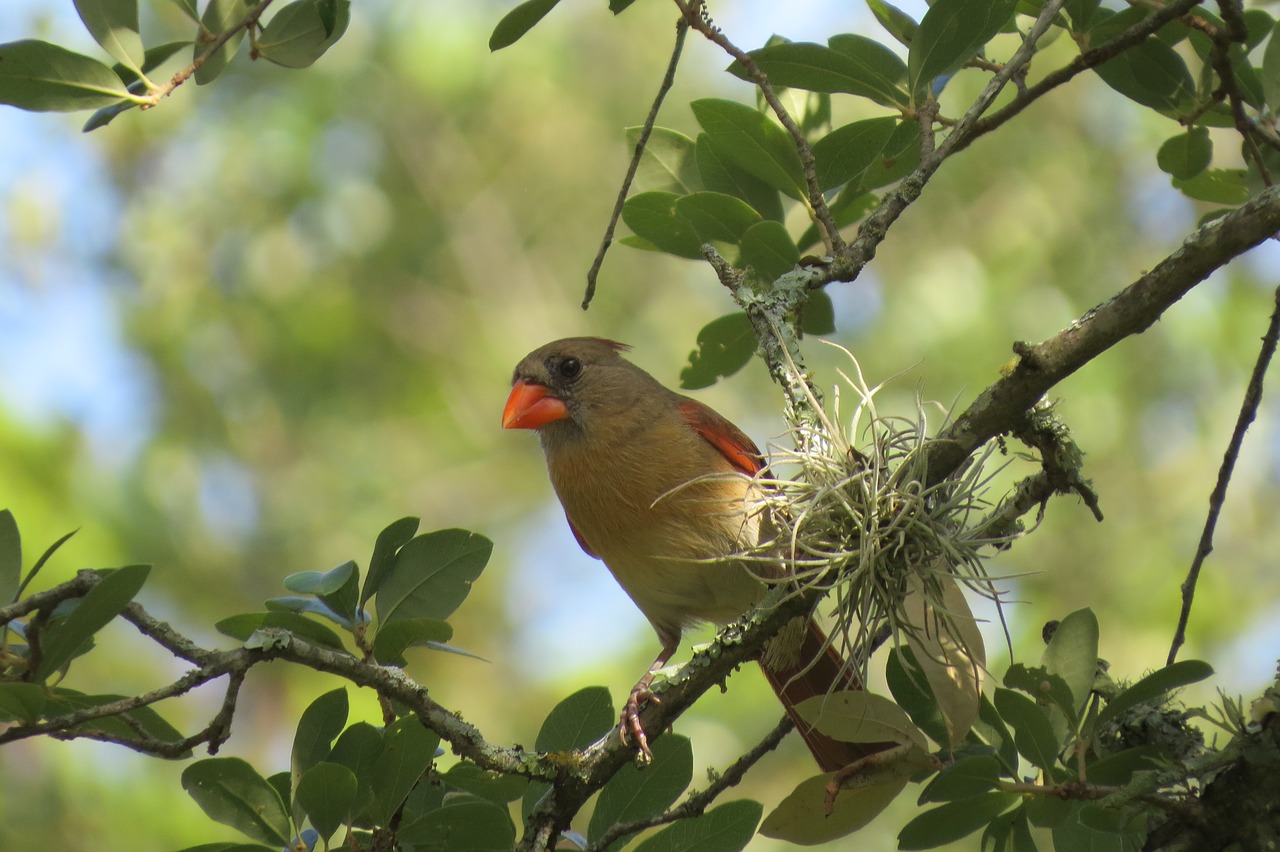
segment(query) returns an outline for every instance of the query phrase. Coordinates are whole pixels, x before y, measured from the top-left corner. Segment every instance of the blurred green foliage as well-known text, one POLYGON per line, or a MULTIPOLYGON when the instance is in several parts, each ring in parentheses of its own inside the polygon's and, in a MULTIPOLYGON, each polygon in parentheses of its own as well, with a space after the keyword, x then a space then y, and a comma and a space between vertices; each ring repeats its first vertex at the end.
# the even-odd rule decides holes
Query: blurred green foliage
MULTIPOLYGON (((633 343, 637 361, 674 386, 701 327, 734 307, 706 266, 615 245, 590 312, 579 311, 584 278, 626 163, 625 128, 640 122, 666 61, 673 14, 662 4, 641 4, 618 21, 596 6, 561 9, 520 45, 491 56, 485 44, 503 5, 387 2, 356 4, 347 34, 315 67, 299 74, 268 63, 233 62, 213 87, 186 86, 152 112, 131 111, 96 133, 55 146, 6 177, 0 287, 35 298, 74 284, 100 291, 147 396, 129 443, 103 447, 70 409, 33 417, 0 379, 0 496, 35 547, 82 527, 41 579, 51 585, 84 565, 154 564, 144 600, 152 611, 212 642, 212 623, 279 594, 285 575, 366 559, 367 541, 393 517, 419 515, 427 528, 467 527, 495 540, 494 563, 452 622, 454 643, 493 662, 441 654, 412 656, 409 671, 498 742, 532 742, 548 709, 580 685, 606 682, 618 695, 651 656, 652 638, 636 615, 633 651, 570 669, 549 659, 541 670, 517 651, 545 614, 503 588, 527 568, 572 585, 600 567, 562 545, 539 554, 550 494, 532 443, 497 429, 511 364, 546 339, 587 332, 633 343), (41 272, 88 225, 102 245, 72 282, 41 272), (94 179, 56 206, 44 188, 69 157, 94 179), (517 695, 529 714, 509 712, 517 695)), ((1097 79, 1083 78, 947 164, 891 236, 861 281, 832 287, 837 341, 852 350, 872 383, 897 376, 877 403, 882 413, 915 411, 914 394, 962 405, 997 376, 1012 341, 1046 338, 1168 254, 1201 214, 1158 170, 1154 152, 1178 125, 1137 111, 1097 79)), ((1015 646, 1034 659, 1042 622, 1089 605, 1114 642, 1100 651, 1119 670, 1137 674, 1162 664, 1203 512, 1268 312, 1279 263, 1274 246, 1223 270, 1141 337, 1126 342, 1056 389, 1108 518, 1101 526, 1073 499, 1054 500, 1036 534, 992 562, 1020 603, 1006 607, 1015 646)), ((178 783, 183 769, 103 746, 29 741, 0 751, 0 767, 23 778, 0 799, 0 848, 158 850, 210 840, 211 826, 178 783)), ((1275 649, 1249 647, 1275 613, 1280 469, 1277 405, 1270 399, 1248 439, 1196 604, 1187 655, 1219 663, 1228 691, 1248 690, 1263 679, 1275 649)), ((249 680, 228 753, 285 768, 288 724, 331 682, 302 672, 257 672, 249 680)), ((758 676, 749 673, 681 719, 698 767, 721 766, 770 727, 777 713, 758 676)), ((661 123, 694 136, 689 101, 711 93, 748 102, 752 95, 708 44, 693 44, 661 123)), ((782 431, 776 388, 752 366, 699 395, 763 442, 782 431)), ((119 652, 82 672, 104 690, 146 689, 174 668, 162 654, 119 652)), ((749 777, 742 793, 772 802, 809 771, 801 745, 789 741, 768 772, 749 777)), ((74 135, 75 120, 6 113, 0 121, 48 138, 74 135)), ((172 3, 144 7, 144 26, 187 38, 185 19, 172 3)), ((944 115, 970 101, 985 78, 960 70, 942 99, 944 115)), ((821 383, 832 385, 845 356, 811 339, 808 353, 821 383)), ((868 848, 882 848, 903 822, 904 804, 862 835, 868 848)), ((39 11, 0 38, 79 24, 39 11)), ((590 645, 568 612, 557 615, 559 648, 590 645)), ((203 719, 216 695, 195 694, 174 722, 203 719)), ((718 21, 729 32, 765 10, 753 4, 718 21)), ((352 695, 353 718, 377 719, 373 697, 352 695)), ((580 609, 589 603, 569 589, 548 595, 580 609)), ((135 639, 117 623, 117 650, 135 639)), ((766 24, 790 36, 785 14, 766 24)))

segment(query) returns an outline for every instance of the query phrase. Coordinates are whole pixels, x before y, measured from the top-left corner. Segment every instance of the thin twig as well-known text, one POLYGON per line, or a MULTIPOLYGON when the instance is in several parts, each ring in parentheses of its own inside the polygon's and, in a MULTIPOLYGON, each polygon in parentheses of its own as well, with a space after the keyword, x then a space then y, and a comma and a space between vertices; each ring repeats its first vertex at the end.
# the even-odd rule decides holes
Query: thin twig
POLYGON ((702 815, 719 795, 741 782, 747 771, 764 756, 775 749, 782 740, 794 727, 794 723, 789 716, 784 715, 775 727, 758 743, 734 762, 704 790, 692 793, 684 802, 661 813, 644 819, 615 824, 588 846, 585 852, 597 852, 608 848, 617 840, 650 828, 702 815))
POLYGON ((1185 640, 1185 631, 1188 624, 1196 586, 1204 561, 1213 549, 1213 535, 1245 433, 1255 418, 1261 401, 1264 376, 1277 347, 1277 341, 1280 337, 1280 287, 1275 293, 1275 306, 1252 373, 1235 427, 1218 474, 1217 481, 1209 499, 1209 511, 1194 558, 1186 579, 1181 586, 1182 602, 1178 623, 1167 660, 1170 665, 1176 660, 1178 651, 1185 640))
POLYGON ((802 166, 802 171, 806 184, 810 213, 818 225, 828 251, 833 255, 843 251, 845 244, 826 203, 816 172, 816 161, 806 138, 776 94, 767 76, 750 55, 729 41, 720 29, 712 24, 706 13, 704 0, 674 0, 688 24, 739 62, 752 82, 756 84, 764 98, 792 139, 802 166))
POLYGON ((179 71, 164 85, 149 91, 144 97, 137 99, 140 108, 144 110, 152 108, 190 78, 237 33, 250 30, 256 24, 273 0, 261 0, 260 4, 253 8, 239 21, 223 32, 214 37, 207 48, 203 51, 187 66, 179 71))
POLYGON ((599 248, 595 258, 587 274, 587 285, 582 304, 583 311, 588 309, 596 291, 598 276, 606 255, 612 243, 614 233, 632 184, 650 137, 662 104, 673 84, 688 29, 687 21, 682 17, 676 23, 676 37, 667 69, 643 126, 599 248))

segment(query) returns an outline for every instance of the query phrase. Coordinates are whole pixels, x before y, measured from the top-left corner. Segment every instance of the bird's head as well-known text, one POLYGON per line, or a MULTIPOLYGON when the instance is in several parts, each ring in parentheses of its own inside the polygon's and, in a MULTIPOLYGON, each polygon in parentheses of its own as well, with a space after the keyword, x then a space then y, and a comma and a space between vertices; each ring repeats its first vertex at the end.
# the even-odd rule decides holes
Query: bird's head
POLYGON ((620 353, 630 348, 624 344, 601 338, 567 338, 543 345, 523 358, 514 370, 512 388, 504 409, 502 423, 504 429, 542 429, 552 424, 554 429, 571 428, 586 431, 591 424, 628 411, 654 380, 641 370, 623 359, 620 353))

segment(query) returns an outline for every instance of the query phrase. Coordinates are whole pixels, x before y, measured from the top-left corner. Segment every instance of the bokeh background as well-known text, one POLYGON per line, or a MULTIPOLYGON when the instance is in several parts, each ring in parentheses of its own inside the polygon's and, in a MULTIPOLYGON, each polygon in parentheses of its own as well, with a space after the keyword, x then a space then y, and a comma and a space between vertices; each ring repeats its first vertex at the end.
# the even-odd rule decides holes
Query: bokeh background
MULTIPOLYGON (((489 661, 418 652, 408 671, 497 742, 531 744, 547 710, 574 689, 601 682, 621 697, 655 652, 652 632, 599 565, 576 549, 546 483, 535 439, 497 427, 512 365, 528 350, 554 337, 590 332, 632 343, 636 361, 673 386, 701 325, 734 308, 706 266, 618 246, 608 257, 592 310, 579 310, 584 280, 629 155, 623 128, 641 123, 667 60, 676 14, 666 3, 642 2, 615 20, 601 3, 565 3, 515 47, 490 55, 487 34, 512 3, 360 0, 347 36, 313 68, 299 73, 240 57, 212 87, 184 86, 159 108, 81 135, 83 117, 0 111, 0 503, 16 513, 29 561, 65 531, 80 529, 39 581, 49 586, 83 567, 154 564, 143 604, 202 642, 225 642, 210 625, 281 593, 284 575, 367 558, 377 531, 401 515, 421 516, 424 530, 458 525, 492 537, 495 557, 454 620, 454 643, 489 661)), ((1207 212, 1185 200, 1155 167, 1154 148, 1179 128, 1134 107, 1090 76, 1048 98, 950 162, 901 221, 859 282, 833 286, 838 343, 854 351, 869 382, 893 379, 877 401, 882 414, 913 414, 916 396, 963 405, 996 377, 1014 339, 1042 340, 1152 266, 1207 212)), ((1243 257, 1188 296, 1148 332, 1121 345, 1053 391, 1083 450, 1107 519, 1099 525, 1076 499, 1055 499, 1036 533, 990 563, 1014 602, 1006 610, 1018 660, 1038 660, 1041 623, 1087 605, 1097 612, 1112 673, 1133 678, 1163 663, 1207 499, 1280 278, 1280 251, 1274 243, 1243 257)), ((0 749, 0 849, 160 850, 237 836, 207 819, 178 785, 182 764, 148 760, 106 745, 28 741, 0 749)), ((1185 655, 1211 660, 1221 677, 1186 699, 1212 701, 1215 687, 1246 696, 1271 677, 1279 645, 1280 409, 1273 393, 1249 435, 1199 591, 1185 655)), ((333 681, 280 667, 254 672, 224 754, 247 756, 265 774, 285 769, 297 714, 333 681)), ((700 766, 724 766, 781 715, 757 671, 745 671, 679 722, 700 766)), ((729 37, 750 49, 775 32, 800 41, 853 31, 888 40, 864 11, 846 4, 750 1, 712 9, 729 37)), ((125 692, 156 687, 182 670, 116 624, 67 682, 85 690, 125 692)), ((782 434, 779 394, 757 364, 699 395, 764 444, 782 434)), ((705 95, 751 100, 750 88, 722 72, 727 58, 694 36, 660 124, 694 132, 688 101, 705 95)), ((68 0, 8 0, 0 9, 0 42, 38 36, 98 56, 68 0)), ((813 770, 800 742, 789 742, 740 788, 770 806, 813 770)), ((175 5, 144 3, 143 36, 148 44, 191 36, 175 5)), ((867 829, 860 848, 885 849, 914 806, 905 800, 867 829)), ((204 723, 219 692, 205 689, 175 704, 168 715, 186 729, 204 723)), ((823 385, 834 385, 847 356, 813 339, 807 351, 823 385)), ((943 112, 958 115, 984 79, 966 70, 948 87, 943 112)), ((989 657, 999 673, 1010 655, 993 624, 989 657)), ((1221 164, 1232 165, 1238 141, 1214 130, 1221 164)), ((353 694, 353 715, 375 718, 373 696, 353 694)), ((1056 44, 1037 67, 1070 58, 1070 45, 1056 44)), ((1016 458, 1001 482, 1027 471, 1016 458)))

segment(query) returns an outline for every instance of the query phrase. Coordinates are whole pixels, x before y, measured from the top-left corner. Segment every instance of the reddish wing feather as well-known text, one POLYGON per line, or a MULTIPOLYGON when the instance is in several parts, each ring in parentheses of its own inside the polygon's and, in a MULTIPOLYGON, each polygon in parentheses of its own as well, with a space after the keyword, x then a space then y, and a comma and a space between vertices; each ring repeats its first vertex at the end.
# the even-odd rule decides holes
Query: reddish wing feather
POLYGON ((580 532, 566 513, 566 519, 577 542, 585 553, 590 556, 598 559, 599 557, 588 545, 580 532))
POLYGON ((676 406, 686 423, 720 452, 733 467, 752 477, 764 467, 762 454, 754 442, 732 423, 709 407, 693 399, 682 397, 676 406))

